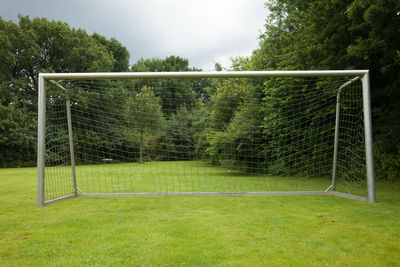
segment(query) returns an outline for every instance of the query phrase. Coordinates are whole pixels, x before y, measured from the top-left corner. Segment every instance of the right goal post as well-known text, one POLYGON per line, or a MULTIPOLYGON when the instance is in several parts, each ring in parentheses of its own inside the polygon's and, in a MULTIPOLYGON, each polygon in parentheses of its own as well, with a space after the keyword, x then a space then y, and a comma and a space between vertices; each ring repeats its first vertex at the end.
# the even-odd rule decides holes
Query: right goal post
POLYGON ((372 127, 369 70, 317 70, 313 71, 248 71, 202 72, 68 73, 39 73, 38 107, 37 205, 42 206, 73 197, 153 195, 230 195, 234 194, 279 195, 336 195, 375 203, 374 171, 372 143, 372 127))

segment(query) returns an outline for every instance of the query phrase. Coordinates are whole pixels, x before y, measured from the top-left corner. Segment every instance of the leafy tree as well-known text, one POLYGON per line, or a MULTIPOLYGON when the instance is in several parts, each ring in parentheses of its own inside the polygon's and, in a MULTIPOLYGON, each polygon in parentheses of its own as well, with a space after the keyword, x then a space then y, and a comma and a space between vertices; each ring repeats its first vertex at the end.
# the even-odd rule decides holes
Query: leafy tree
POLYGON ((29 113, 23 108, 18 108, 13 105, 4 106, 0 103, 0 146, 1 150, 0 157, 0 167, 20 167, 31 166, 35 164, 35 155, 36 139, 34 135, 36 123, 30 119, 29 113))
POLYGON ((163 140, 165 155, 162 157, 167 160, 189 160, 194 158, 194 130, 192 125, 193 123, 193 116, 185 107, 181 107, 176 113, 170 115, 169 119, 166 122, 166 126, 164 132, 163 140))
POLYGON ((144 136, 153 136, 157 134, 164 125, 164 120, 160 102, 160 98, 156 97, 151 88, 146 86, 135 96, 128 97, 126 101, 126 109, 125 113, 129 131, 138 131, 140 140, 139 139, 140 146, 139 159, 139 163, 143 163, 143 152, 144 136))
POLYGON ((210 130, 210 115, 211 111, 209 102, 204 103, 200 101, 196 107, 192 112, 192 125, 193 131, 194 149, 195 159, 208 159, 206 149, 210 146, 207 140, 207 136, 210 130))
POLYGON ((217 62, 214 64, 214 70, 218 72, 223 71, 223 67, 222 67, 221 63, 217 62))
MULTIPOLYGON (((146 79, 144 80, 137 80, 136 85, 137 91, 143 86, 152 87, 156 96, 160 97, 164 114, 169 115, 175 113, 181 108, 184 107, 190 111, 196 104, 197 99, 199 98, 203 101, 208 101, 210 97, 210 80, 204 79, 146 79)), ((177 56, 171 56, 164 59, 155 58, 151 59, 141 59, 131 66, 131 71, 136 72, 169 72, 192 71, 198 71, 201 69, 191 68, 190 69, 188 60, 177 56)))
MULTIPOLYGON (((96 162, 99 160, 97 152, 100 146, 104 158, 111 158, 120 162, 128 161, 132 159, 132 155, 135 151, 126 151, 120 148, 127 146, 134 147, 138 144, 137 139, 123 134, 126 128, 124 113, 124 108, 129 91, 125 88, 127 82, 122 80, 117 81, 109 80, 95 80, 93 81, 74 81, 69 84, 68 94, 71 100, 71 110, 74 125, 73 132, 75 136, 76 158, 76 162, 87 164, 91 162, 96 162), (97 123, 92 123, 94 119, 97 123)), ((61 97, 57 103, 53 101, 52 105, 56 108, 64 105, 65 98, 61 97)), ((59 89, 54 94, 59 97, 59 89)), ((53 123, 49 117, 48 124, 53 123)), ((54 114, 49 112, 48 117, 54 114)), ((53 93, 52 91, 48 90, 48 93, 53 93)), ((57 99, 56 96, 51 99, 57 99)), ((50 85, 49 89, 53 89, 50 85)), ((53 129, 56 127, 49 127, 53 129)))
MULTIPOLYGON (((3 120, 4 125, 11 122, 6 131, 17 133, 13 137, 13 151, 6 147, 12 143, 6 141, 0 145, 0 157, 8 160, 11 167, 15 161, 15 166, 20 165, 20 158, 27 156, 26 161, 31 164, 35 161, 37 102, 37 79, 39 72, 60 72, 119 71, 126 71, 129 54, 126 49, 114 39, 108 40, 97 34, 90 36, 84 30, 71 28, 65 23, 58 21, 50 21, 44 18, 37 18, 31 19, 27 16, 19 16, 18 24, 11 21, 5 21, 0 16, 0 59, 2 63, 0 67, 0 118, 8 118, 3 120)), ((4 136, 9 135, 4 131, 4 136)))
POLYGON ((206 150, 210 156, 213 163, 221 163, 225 149, 224 148, 226 143, 229 142, 225 135, 225 131, 229 126, 237 111, 242 104, 245 96, 247 87, 243 80, 237 79, 235 80, 229 79, 227 80, 222 80, 217 86, 215 94, 211 97, 211 103, 210 122, 209 131, 207 135, 207 140, 210 145, 206 150))
POLYGON ((235 80, 229 79, 220 82, 217 86, 216 93, 212 96, 211 101, 212 108, 211 115, 211 128, 214 130, 221 130, 225 129, 233 117, 236 110, 242 103, 244 97, 246 93, 247 85, 242 80, 238 79, 235 80))
POLYGON ((385 179, 388 175, 380 166, 395 166, 389 162, 389 158, 400 158, 398 141, 400 137, 400 109, 398 103, 400 99, 399 87, 400 59, 399 53, 400 41, 400 2, 396 0, 345 0, 333 1, 327 0, 315 1, 311 0, 303 1, 275 0, 266 3, 270 13, 266 21, 265 31, 261 36, 259 48, 254 51, 252 61, 255 69, 370 69, 374 137, 376 141, 377 174, 378 178, 385 179))
POLYGON ((98 41, 101 44, 106 47, 107 47, 108 52, 112 54, 115 60, 114 67, 112 71, 115 72, 124 72, 129 70, 129 53, 125 47, 119 42, 114 38, 112 38, 109 40, 97 33, 94 33, 91 37, 98 41))
POLYGON ((205 151, 208 145, 206 138, 209 125, 209 109, 201 102, 191 111, 190 111, 183 107, 175 113, 170 115, 166 121, 161 142, 163 145, 162 149, 163 153, 162 158, 164 160, 192 160, 205 159, 205 151))
POLYGON ((209 144, 206 150, 211 158, 213 163, 229 167, 235 167, 243 171, 252 172, 257 172, 261 171, 264 160, 262 160, 263 146, 265 140, 262 127, 264 117, 262 99, 263 92, 258 80, 246 79, 237 79, 235 80, 225 80, 218 85, 217 90, 211 101, 212 109, 210 116, 210 129, 207 135, 207 140, 209 144))

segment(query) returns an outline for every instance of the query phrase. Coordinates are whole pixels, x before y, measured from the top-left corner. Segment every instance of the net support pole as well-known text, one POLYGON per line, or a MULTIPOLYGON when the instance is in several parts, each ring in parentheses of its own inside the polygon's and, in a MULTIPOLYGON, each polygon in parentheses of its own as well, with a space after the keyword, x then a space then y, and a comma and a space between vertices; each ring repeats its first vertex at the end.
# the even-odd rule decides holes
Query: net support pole
POLYGON ((45 197, 44 194, 45 164, 45 128, 46 124, 45 120, 46 114, 46 95, 45 80, 42 75, 39 75, 38 84, 38 138, 37 161, 37 206, 40 207, 44 206, 45 197))
POLYGON ((372 135, 372 122, 371 107, 370 86, 369 71, 363 75, 362 80, 363 102, 364 123, 365 139, 366 166, 367 177, 368 197, 368 202, 375 203, 375 193, 374 170, 373 156, 372 135))
POLYGON ((332 192, 336 190, 337 167, 338 149, 339 132, 340 122, 340 116, 341 98, 341 94, 343 89, 348 86, 352 83, 360 79, 360 77, 356 77, 351 80, 341 85, 338 90, 337 94, 336 115, 335 127, 334 146, 333 166, 332 175, 332 185, 327 189, 332 189, 332 192))
POLYGON ((78 192, 77 187, 76 177, 75 164, 75 158, 73 140, 72 127, 71 112, 71 108, 70 99, 68 95, 66 97, 66 104, 67 118, 68 136, 69 140, 70 156, 72 174, 73 184, 73 190, 75 196, 78 192))
POLYGON ((335 191, 336 190, 336 186, 337 166, 337 159, 338 147, 339 129, 340 109, 340 89, 337 95, 336 114, 335 130, 334 145, 333 167, 332 174, 332 183, 331 187, 332 191, 335 191))

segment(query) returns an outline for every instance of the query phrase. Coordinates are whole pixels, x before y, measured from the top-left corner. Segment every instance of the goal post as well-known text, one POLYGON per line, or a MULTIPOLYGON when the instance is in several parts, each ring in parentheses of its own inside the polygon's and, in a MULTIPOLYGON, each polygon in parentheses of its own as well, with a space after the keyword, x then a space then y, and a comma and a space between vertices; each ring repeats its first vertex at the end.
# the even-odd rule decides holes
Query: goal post
POLYGON ((132 195, 219 195, 251 194, 262 195, 336 195, 375 203, 371 108, 369 76, 369 70, 318 70, 314 71, 239 71, 217 72, 135 72, 113 73, 39 73, 38 96, 37 206, 42 206, 65 199, 77 197, 132 195), (199 91, 214 90, 213 96, 198 93, 197 99, 190 102, 172 97, 174 91, 177 96, 186 94, 184 88, 177 94, 178 86, 185 86, 172 81, 188 81, 210 79, 221 81, 204 85, 195 82, 191 86, 199 91), (347 88, 359 83, 358 93, 349 93, 343 105, 341 99, 347 88), (217 125, 212 121, 219 108, 224 126, 217 125), (262 96, 248 97, 247 90, 252 87, 263 88, 256 92, 262 96), (132 84, 114 86, 113 82, 122 80, 143 81, 132 84), (186 113, 197 118, 184 126, 177 125, 183 122, 186 113), (146 151, 149 163, 142 163, 142 144, 147 144, 146 151), (352 190, 355 185, 366 188, 366 195, 359 194, 358 189, 352 190), (296 92, 294 97, 287 95, 280 99, 281 93, 290 87, 287 92, 296 92), (198 146, 189 142, 183 137, 191 135, 187 140, 202 140, 198 146), (337 187, 338 181, 344 181, 350 189, 337 187), (225 104, 219 97, 223 96, 234 101, 225 104), (287 112, 281 118, 274 108, 287 112), (331 88, 322 94, 318 91, 325 86, 331 88), (209 132, 199 137, 199 132, 206 128, 209 132), (330 179, 326 181, 327 169, 330 169, 330 179), (321 107, 313 106, 313 101, 320 102, 321 107), (275 91, 269 95, 268 87, 273 87, 275 91), (46 89, 51 88, 58 93, 49 93, 46 89), (304 82, 300 79, 321 79, 304 82), (346 164, 353 157, 356 163, 346 164), (135 160, 139 152, 140 146, 140 161, 135 160), (110 94, 110 90, 124 92, 110 94), (339 79, 334 83, 326 79, 339 79), (290 111, 284 102, 290 103, 290 111), (198 128, 189 129, 188 124, 198 128), (108 81, 101 84, 94 81, 108 81), (334 93, 335 104, 331 101, 334 93), (208 110, 202 109, 207 104, 208 110))
POLYGON ((365 133, 365 140, 366 162, 367 173, 368 191, 368 201, 372 203, 376 202, 375 197, 374 166, 373 155, 373 150, 372 127, 372 121, 371 106, 370 87, 370 83, 369 72, 366 72, 362 77, 363 106, 364 121, 365 133))

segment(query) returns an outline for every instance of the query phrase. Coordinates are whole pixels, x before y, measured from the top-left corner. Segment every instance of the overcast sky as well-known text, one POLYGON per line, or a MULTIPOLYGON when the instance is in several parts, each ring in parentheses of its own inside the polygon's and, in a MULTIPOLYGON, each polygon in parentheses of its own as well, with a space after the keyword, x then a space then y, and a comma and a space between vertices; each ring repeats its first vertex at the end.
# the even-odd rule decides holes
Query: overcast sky
POLYGON ((127 48, 131 55, 130 62, 134 63, 140 58, 166 57, 172 55, 188 58, 191 66, 203 68, 203 70, 213 70, 215 62, 220 62, 225 68, 230 66, 230 57, 241 56, 249 56, 258 44, 258 38, 263 29, 267 11, 264 7, 265 0, 35 0, 0 0, 0 15, 3 19, 17 21, 17 14, 28 15, 32 17, 45 17, 51 20, 60 20, 67 23, 72 27, 85 29, 90 34, 96 32, 108 38, 114 37, 127 48))

